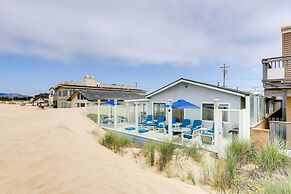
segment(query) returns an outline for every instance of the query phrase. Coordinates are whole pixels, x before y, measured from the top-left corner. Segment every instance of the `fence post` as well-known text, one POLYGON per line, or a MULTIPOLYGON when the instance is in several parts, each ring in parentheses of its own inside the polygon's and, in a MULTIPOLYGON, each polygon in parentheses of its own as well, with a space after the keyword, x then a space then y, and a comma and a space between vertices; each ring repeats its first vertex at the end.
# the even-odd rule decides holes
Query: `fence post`
POLYGON ((223 152, 222 147, 223 149, 222 140, 222 112, 223 111, 219 110, 219 99, 214 99, 214 145, 215 153, 216 151, 219 158, 223 157, 223 152))
POLYGON ((126 102, 126 119, 128 123, 129 121, 129 102, 126 102))
POLYGON ((117 129, 117 121, 118 123, 117 118, 117 100, 114 100, 114 129, 117 129))
POLYGON ((138 102, 136 99, 135 104, 135 130, 137 134, 138 132, 138 102))
MULTIPOLYGON (((111 106, 110 105, 106 106, 108 107, 108 126, 111 120, 111 106)), ((109 99, 108 101, 110 101, 109 99)))
POLYGON ((98 100, 97 105, 97 122, 99 126, 100 124, 100 106, 101 102, 102 101, 98 100))
POLYGON ((238 135, 239 139, 243 139, 244 135, 244 130, 243 130, 245 126, 244 125, 244 113, 245 109, 243 109, 239 111, 239 130, 238 135))
POLYGON ((173 140, 173 136, 172 123, 172 101, 170 98, 168 101, 168 115, 167 113, 168 117, 167 119, 168 121, 168 127, 169 141, 171 142, 173 140))
POLYGON ((244 131, 243 135, 245 140, 250 141, 250 96, 246 96, 245 100, 246 106, 245 112, 244 115, 245 119, 244 117, 244 131))

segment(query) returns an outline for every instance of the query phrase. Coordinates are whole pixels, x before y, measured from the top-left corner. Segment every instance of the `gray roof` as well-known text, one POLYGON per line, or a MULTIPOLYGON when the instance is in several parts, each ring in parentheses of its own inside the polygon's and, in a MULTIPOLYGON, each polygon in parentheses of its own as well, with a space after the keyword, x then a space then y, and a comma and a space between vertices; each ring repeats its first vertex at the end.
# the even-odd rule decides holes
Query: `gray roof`
POLYGON ((245 95, 249 95, 249 92, 246 92, 234 89, 228 88, 223 87, 210 84, 196 81, 188 79, 182 78, 179 79, 159 89, 154 91, 147 95, 146 94, 146 98, 148 98, 160 92, 169 87, 173 86, 178 83, 182 81, 194 84, 204 85, 205 86, 209 86, 211 88, 220 90, 226 92, 231 92, 235 94, 245 95))
POLYGON ((138 99, 142 99, 146 96, 135 92, 118 91, 114 91, 96 90, 86 90, 78 89, 80 90, 76 90, 72 96, 68 99, 70 101, 75 94, 75 93, 79 93, 83 96, 89 101, 106 100, 125 100, 138 99))

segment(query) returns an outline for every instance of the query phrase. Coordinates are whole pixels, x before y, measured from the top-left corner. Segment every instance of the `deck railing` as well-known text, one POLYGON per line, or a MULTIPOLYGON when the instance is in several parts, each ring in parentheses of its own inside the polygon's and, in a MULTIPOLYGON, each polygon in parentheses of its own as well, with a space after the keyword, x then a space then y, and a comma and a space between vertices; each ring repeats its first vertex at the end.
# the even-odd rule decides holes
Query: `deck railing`
POLYGON ((275 138, 279 138, 286 142, 286 147, 287 149, 291 149, 291 122, 277 121, 271 121, 269 122, 270 132, 270 139, 271 141, 275 139, 275 138))
POLYGON ((278 57, 262 59, 263 69, 263 81, 272 80, 291 80, 291 56, 286 56, 282 57, 278 57))

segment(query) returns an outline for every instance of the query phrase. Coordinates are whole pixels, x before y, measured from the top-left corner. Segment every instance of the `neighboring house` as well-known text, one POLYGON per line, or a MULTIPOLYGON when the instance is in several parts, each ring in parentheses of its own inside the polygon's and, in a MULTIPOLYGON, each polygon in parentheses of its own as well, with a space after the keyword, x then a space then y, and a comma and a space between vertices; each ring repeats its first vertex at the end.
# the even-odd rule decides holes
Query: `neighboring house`
MULTIPOLYGON (((144 95, 146 92, 143 90, 133 87, 121 85, 113 84, 104 84, 99 81, 98 81, 91 76, 85 76, 84 78, 84 82, 81 83, 72 81, 63 82, 58 84, 57 86, 50 90, 52 95, 53 107, 58 108, 69 108, 78 106, 78 104, 71 104, 73 99, 73 103, 75 103, 75 99, 70 97, 78 90, 99 91, 114 91, 118 93, 119 92, 129 92, 137 94, 144 95), (68 102, 69 97, 70 99, 68 102)), ((85 106, 86 102, 85 101, 81 102, 80 100, 86 100, 84 99, 76 99, 79 100, 79 106, 85 106)))
POLYGON ((49 105, 48 101, 49 97, 49 94, 47 93, 41 93, 37 95, 36 95, 31 99, 32 105, 38 106, 42 105, 43 106, 47 106, 49 105))
MULTIPOLYGON (((154 119, 157 119, 158 116, 167 116, 166 108, 166 104, 170 98, 173 102, 182 99, 183 99, 196 105, 200 107, 200 109, 173 109, 173 115, 177 120, 181 122, 184 118, 191 119, 192 122, 195 119, 203 120, 203 127, 211 127, 213 122, 214 112, 214 99, 219 99, 219 109, 227 109, 238 110, 245 109, 247 105, 254 116, 257 112, 252 109, 254 108, 253 103, 245 104, 251 101, 246 101, 246 97, 250 99, 254 98, 254 94, 233 89, 227 88, 191 80, 187 79, 181 78, 147 95, 146 98, 149 99, 148 108, 148 112, 153 115, 154 119)), ((230 129, 234 129, 238 127, 239 117, 238 111, 236 112, 223 111, 222 116, 225 136, 230 129)), ((261 101, 257 101, 257 103, 261 103, 261 101)), ((257 117, 254 119, 258 119, 257 117)))
POLYGON ((145 94, 140 94, 136 92, 130 91, 118 91, 98 90, 92 90, 78 89, 72 94, 68 100, 71 104, 71 107, 83 107, 92 105, 96 105, 100 99, 100 102, 104 102, 110 100, 116 100, 120 101, 136 99, 143 99, 145 96, 145 94))
POLYGON ((287 122, 291 122, 291 26, 281 28, 282 38, 282 56, 270 58, 262 59, 263 69, 263 82, 264 90, 266 98, 266 109, 269 115, 268 120, 265 125, 264 123, 264 128, 270 129, 271 136, 277 135, 284 139, 288 141, 291 148, 291 124, 287 122))

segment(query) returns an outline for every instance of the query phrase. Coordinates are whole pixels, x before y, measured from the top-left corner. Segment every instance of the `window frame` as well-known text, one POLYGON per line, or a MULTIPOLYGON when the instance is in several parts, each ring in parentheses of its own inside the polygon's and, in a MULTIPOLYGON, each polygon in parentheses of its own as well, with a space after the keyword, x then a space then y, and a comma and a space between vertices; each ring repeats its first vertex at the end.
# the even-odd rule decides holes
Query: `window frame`
MULTIPOLYGON (((213 104, 213 108, 214 106, 214 102, 201 102, 201 107, 200 105, 201 109, 200 113, 201 117, 201 120, 206 121, 214 121, 214 117, 213 120, 204 120, 203 117, 203 104, 213 104)), ((227 105, 228 108, 226 109, 230 109, 230 103, 226 102, 221 102, 220 101, 219 106, 222 105, 227 105)), ((229 120, 230 116, 230 111, 228 111, 227 114, 227 121, 222 121, 225 123, 229 123, 230 121, 229 122, 230 118, 229 120)))
POLYGON ((63 97, 67 97, 68 95, 68 91, 67 90, 63 90, 63 97), (66 95, 65 96, 65 94, 66 94, 66 95))
POLYGON ((70 89, 69 92, 69 96, 72 96, 74 94, 75 90, 74 89, 70 89))
POLYGON ((164 117, 165 115, 165 119, 167 119, 167 108, 166 107, 167 103, 165 102, 152 102, 152 114, 154 119, 156 119, 158 118, 155 118, 154 109, 154 104, 164 104, 165 106, 165 112, 164 110, 165 114, 164 117))

